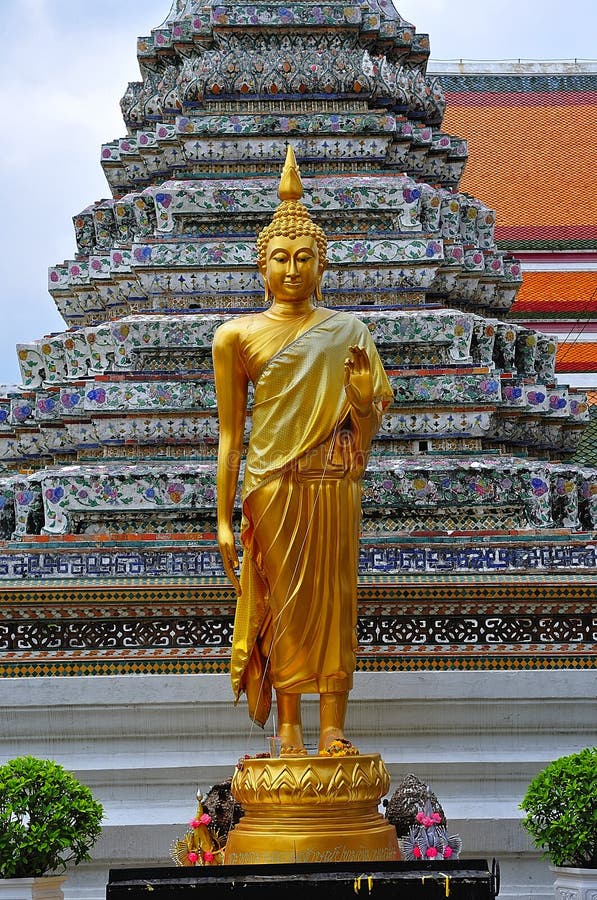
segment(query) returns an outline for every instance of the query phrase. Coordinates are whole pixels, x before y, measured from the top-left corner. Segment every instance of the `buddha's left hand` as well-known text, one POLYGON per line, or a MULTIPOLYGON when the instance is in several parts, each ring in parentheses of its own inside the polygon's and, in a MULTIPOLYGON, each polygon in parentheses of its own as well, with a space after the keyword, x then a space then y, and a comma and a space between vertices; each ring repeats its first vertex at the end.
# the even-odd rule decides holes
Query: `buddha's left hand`
POLYGON ((347 358, 344 363, 345 375, 344 382, 345 390, 348 400, 358 416, 365 417, 371 414, 373 399, 373 382, 369 357, 366 350, 357 346, 350 346, 351 358, 347 358))

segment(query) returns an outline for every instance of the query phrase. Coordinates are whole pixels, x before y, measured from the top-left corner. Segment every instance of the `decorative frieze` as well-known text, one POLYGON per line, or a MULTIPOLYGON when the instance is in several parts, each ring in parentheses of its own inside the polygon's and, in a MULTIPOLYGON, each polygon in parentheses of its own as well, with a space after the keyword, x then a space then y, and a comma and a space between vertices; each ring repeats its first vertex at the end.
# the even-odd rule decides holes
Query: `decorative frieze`
MULTIPOLYGON (((232 642, 233 616, 190 616, 181 617, 145 617, 141 619, 102 618, 93 620, 15 621, 0 624, 0 664, 4 653, 22 653, 35 651, 70 652, 114 651, 143 652, 177 650, 226 649, 228 655, 232 642)), ((538 652, 544 647, 563 644, 590 645, 595 641, 597 624, 592 614, 544 615, 460 615, 456 614, 407 615, 359 616, 357 622, 357 639, 364 651, 377 647, 451 647, 463 645, 469 648, 508 647, 515 644, 530 645, 538 652)))
MULTIPOLYGON (((370 535, 363 539, 360 552, 359 569, 362 576, 434 574, 557 572, 563 573, 593 571, 597 568, 597 548, 593 542, 571 541, 561 537, 555 540, 546 537, 530 539, 518 535, 509 537, 507 545, 497 538, 479 543, 470 538, 450 542, 435 536, 431 546, 429 537, 420 539, 419 546, 404 538, 398 543, 396 537, 390 544, 377 542, 370 535)), ((157 537, 149 544, 129 546, 125 540, 120 543, 83 545, 59 543, 46 549, 13 545, 0 551, 0 580, 25 579, 170 578, 204 578, 223 577, 221 559, 213 538, 199 547, 189 540, 179 547, 168 544, 165 535, 162 541, 157 537)), ((0 487, 0 518, 13 508, 10 503, 3 503, 4 491, 0 487)))

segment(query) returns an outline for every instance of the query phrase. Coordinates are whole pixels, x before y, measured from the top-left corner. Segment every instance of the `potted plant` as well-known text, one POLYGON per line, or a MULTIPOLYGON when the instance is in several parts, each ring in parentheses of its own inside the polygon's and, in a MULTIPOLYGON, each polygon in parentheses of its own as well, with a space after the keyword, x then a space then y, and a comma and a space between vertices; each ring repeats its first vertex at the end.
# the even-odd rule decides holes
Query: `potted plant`
POLYGON ((527 813, 521 824, 537 846, 544 850, 544 857, 550 858, 555 876, 555 895, 562 900, 573 897, 582 900, 597 897, 597 748, 587 748, 578 753, 556 759, 537 775, 530 784, 520 807, 527 813))
POLYGON ((57 763, 25 755, 0 766, 0 900, 45 900, 62 899, 62 874, 70 862, 75 865, 90 858, 88 852, 100 835, 103 806, 93 798, 89 789, 57 763))

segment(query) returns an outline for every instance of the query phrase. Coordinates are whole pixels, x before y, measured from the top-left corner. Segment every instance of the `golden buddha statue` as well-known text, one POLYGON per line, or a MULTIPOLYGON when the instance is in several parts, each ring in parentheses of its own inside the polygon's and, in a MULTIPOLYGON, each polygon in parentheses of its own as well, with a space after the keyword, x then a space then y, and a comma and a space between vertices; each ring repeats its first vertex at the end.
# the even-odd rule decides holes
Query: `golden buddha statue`
POLYGON ((265 284, 266 310, 232 319, 219 327, 214 338, 213 355, 220 432, 217 477, 218 505, 218 541, 224 568, 237 593, 231 666, 231 676, 236 699, 246 691, 251 719, 264 726, 270 713, 272 686, 276 696, 282 756, 305 756, 300 709, 302 693, 320 694, 320 753, 336 740, 344 740, 344 720, 356 662, 356 606, 358 549, 361 506, 361 483, 372 439, 393 394, 368 329, 353 315, 319 306, 327 245, 326 236, 301 202, 302 186, 293 150, 289 147, 279 189, 280 205, 258 239, 258 265, 265 284), (239 475, 249 382, 254 384, 252 422, 242 493, 241 542, 244 550, 241 574, 231 520, 239 475))

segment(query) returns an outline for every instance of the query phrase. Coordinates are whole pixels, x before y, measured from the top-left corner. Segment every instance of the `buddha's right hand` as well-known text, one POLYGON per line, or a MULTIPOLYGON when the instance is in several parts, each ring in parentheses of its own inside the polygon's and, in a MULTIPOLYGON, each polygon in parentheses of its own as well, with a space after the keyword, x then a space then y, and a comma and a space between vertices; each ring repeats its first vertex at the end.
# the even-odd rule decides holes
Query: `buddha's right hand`
POLYGON ((218 525, 218 543, 225 573, 232 584, 238 597, 241 595, 241 588, 239 579, 237 572, 239 565, 238 554, 236 548, 234 536, 231 525, 218 525))

